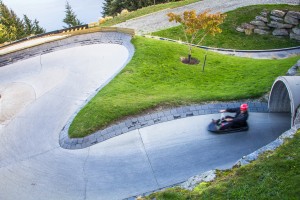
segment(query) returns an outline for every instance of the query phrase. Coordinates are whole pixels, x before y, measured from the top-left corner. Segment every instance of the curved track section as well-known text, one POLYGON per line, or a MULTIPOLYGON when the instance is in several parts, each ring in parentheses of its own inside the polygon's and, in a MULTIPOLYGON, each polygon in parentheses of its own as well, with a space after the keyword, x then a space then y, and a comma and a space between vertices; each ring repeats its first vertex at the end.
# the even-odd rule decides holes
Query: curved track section
MULTIPOLYGON (((95 92, 109 81, 126 64, 133 54, 133 47, 130 42, 131 36, 122 35, 122 44, 106 43, 78 45, 71 48, 62 48, 47 53, 41 49, 42 54, 7 65, 0 68, 0 88, 6 88, 2 94, 0 101, 7 100, 6 94, 11 94, 9 98, 14 98, 14 93, 8 93, 7 89, 15 87, 5 87, 20 83, 33 89, 23 90, 31 93, 34 89, 34 97, 14 113, 0 129, 0 199, 10 200, 21 199, 31 200, 42 199, 54 200, 59 199, 81 200, 86 199, 94 200, 99 199, 108 200, 121 199, 175 184, 184 181, 192 176, 214 168, 228 168, 241 157, 250 153, 274 140, 290 126, 290 114, 274 113, 251 113, 249 120, 250 129, 246 132, 219 135, 208 132, 205 128, 212 118, 218 118, 219 114, 210 114, 178 119, 134 130, 87 148, 71 150, 61 148, 58 142, 60 132, 70 118, 95 92)), ((103 37, 110 41, 108 35, 102 35, 98 37, 103 37)), ((213 113, 208 109, 208 113, 213 113)))
POLYGON ((291 126, 295 125, 294 121, 296 117, 297 109, 300 104, 300 77, 298 76, 281 76, 276 79, 272 87, 271 91, 268 105, 270 112, 290 112, 291 114, 291 126))

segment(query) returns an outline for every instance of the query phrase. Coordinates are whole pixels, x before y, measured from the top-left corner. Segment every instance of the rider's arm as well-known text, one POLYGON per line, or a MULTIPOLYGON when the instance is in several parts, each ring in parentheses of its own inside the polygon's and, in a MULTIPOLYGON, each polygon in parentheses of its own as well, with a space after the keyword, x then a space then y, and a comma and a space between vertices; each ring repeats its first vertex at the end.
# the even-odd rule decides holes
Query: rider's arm
POLYGON ((227 112, 234 113, 239 111, 239 108, 228 108, 226 109, 221 110, 218 112, 224 113, 222 112, 227 112))

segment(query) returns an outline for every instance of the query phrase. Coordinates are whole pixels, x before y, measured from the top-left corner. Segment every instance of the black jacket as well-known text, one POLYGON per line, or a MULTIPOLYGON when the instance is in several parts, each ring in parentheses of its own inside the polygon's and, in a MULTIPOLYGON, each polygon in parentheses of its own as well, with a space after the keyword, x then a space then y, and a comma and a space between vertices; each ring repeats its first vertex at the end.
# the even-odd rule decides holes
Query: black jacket
POLYGON ((249 116, 248 111, 247 111, 243 113, 242 114, 239 107, 236 108, 228 108, 227 107, 226 112, 234 113, 234 112, 236 113, 234 119, 233 117, 233 121, 231 122, 239 124, 243 124, 247 121, 248 117, 249 116))

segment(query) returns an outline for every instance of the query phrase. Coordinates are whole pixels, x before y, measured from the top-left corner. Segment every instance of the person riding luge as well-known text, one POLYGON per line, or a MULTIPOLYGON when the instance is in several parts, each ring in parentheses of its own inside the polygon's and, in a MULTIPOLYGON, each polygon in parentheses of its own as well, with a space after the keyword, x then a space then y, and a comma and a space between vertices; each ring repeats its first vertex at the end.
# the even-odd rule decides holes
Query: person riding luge
POLYGON ((223 113, 225 112, 236 113, 234 117, 230 116, 225 116, 224 118, 217 120, 213 120, 213 122, 219 126, 219 130, 223 130, 231 128, 237 128, 247 126, 247 120, 249 116, 248 111, 248 106, 247 104, 243 104, 239 107, 233 108, 228 108, 224 110, 220 110, 219 112, 223 113))

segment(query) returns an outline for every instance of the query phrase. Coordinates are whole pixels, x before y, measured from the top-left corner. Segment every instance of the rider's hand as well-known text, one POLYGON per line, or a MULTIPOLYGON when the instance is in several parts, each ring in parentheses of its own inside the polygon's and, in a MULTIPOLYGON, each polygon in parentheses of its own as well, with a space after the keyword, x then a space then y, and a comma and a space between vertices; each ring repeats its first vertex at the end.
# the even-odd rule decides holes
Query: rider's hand
POLYGON ((226 110, 221 110, 218 112, 222 113, 227 111, 226 110))

